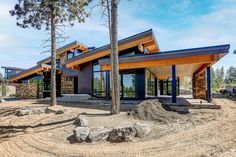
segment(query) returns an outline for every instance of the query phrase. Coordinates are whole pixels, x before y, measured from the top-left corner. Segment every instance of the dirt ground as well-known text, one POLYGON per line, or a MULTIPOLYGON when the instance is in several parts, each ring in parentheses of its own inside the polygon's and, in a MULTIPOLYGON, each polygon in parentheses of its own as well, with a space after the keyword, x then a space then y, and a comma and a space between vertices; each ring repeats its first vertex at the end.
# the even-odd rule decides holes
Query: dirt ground
POLYGON ((118 115, 109 115, 109 106, 101 107, 78 104, 62 104, 66 110, 65 114, 58 115, 52 114, 31 115, 20 117, 14 115, 17 108, 27 106, 36 107, 45 107, 46 104, 36 101, 17 101, 0 104, 0 157, 66 157, 115 156, 119 157, 134 156, 159 156, 163 157, 167 156, 176 157, 182 156, 207 157, 209 156, 236 157, 236 105, 234 101, 222 98, 223 99, 214 99, 215 103, 222 106, 222 110, 209 110, 205 109, 197 110, 189 110, 190 113, 180 115, 181 118, 164 123, 160 121, 141 121, 153 125, 153 130, 148 138, 144 139, 135 138, 134 142, 120 143, 111 143, 107 142, 95 143, 74 143, 70 140, 74 126, 72 124, 77 115, 82 113, 89 123, 91 127, 105 126, 112 127, 129 123, 134 123, 142 120, 139 120, 127 115, 127 112, 122 112, 118 115))

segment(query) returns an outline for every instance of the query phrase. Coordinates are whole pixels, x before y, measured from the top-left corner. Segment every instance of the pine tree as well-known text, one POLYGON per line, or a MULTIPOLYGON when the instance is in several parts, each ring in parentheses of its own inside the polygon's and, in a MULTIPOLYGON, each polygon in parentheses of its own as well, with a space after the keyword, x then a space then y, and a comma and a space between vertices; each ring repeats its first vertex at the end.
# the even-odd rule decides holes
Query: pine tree
POLYGON ((23 28, 27 28, 31 27, 40 30, 44 29, 45 30, 50 31, 51 59, 51 105, 56 105, 56 51, 56 47, 57 39, 61 36, 57 34, 57 29, 61 26, 69 25, 73 26, 73 21, 77 19, 79 23, 84 22, 88 14, 85 9, 88 4, 89 4, 91 0, 18 0, 18 2, 15 6, 13 10, 10 11, 11 16, 16 16, 17 23, 16 21, 17 26, 19 26, 23 28))
POLYGON ((107 18, 107 20, 106 20, 109 31, 110 42, 111 52, 110 61, 111 59, 111 82, 112 96, 112 100, 111 111, 110 109, 111 114, 119 114, 120 112, 120 90, 119 71, 118 46, 118 8, 119 0, 100 0, 100 6, 101 6, 103 10, 102 12, 102 16, 106 16, 107 18))

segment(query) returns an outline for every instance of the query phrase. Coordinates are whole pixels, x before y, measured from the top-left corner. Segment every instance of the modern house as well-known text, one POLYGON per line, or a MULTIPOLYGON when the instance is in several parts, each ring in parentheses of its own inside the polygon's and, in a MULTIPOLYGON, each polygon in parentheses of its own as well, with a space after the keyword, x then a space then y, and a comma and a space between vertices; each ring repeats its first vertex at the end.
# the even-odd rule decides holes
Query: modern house
MULTIPOLYGON (((121 99, 143 99, 153 97, 160 95, 172 95, 172 102, 176 102, 176 97, 179 93, 179 85, 183 77, 188 76, 192 78, 192 93, 194 98, 198 98, 211 100, 211 86, 210 67, 218 61, 229 52, 230 45, 224 45, 187 49, 161 52, 158 44, 152 30, 150 30, 119 40, 119 57, 120 79, 120 87, 121 99)), ((79 94, 89 94, 95 97, 107 99, 110 99, 111 93, 110 87, 112 82, 110 74, 111 65, 110 62, 110 56, 111 52, 110 45, 106 45, 98 48, 90 48, 82 43, 74 42, 57 50, 57 61, 58 65, 57 80, 57 89, 58 95, 70 93, 79 94)), ((10 81, 15 82, 21 82, 32 78, 41 74, 44 84, 44 97, 49 96, 50 88, 50 57, 38 62, 36 66, 26 70, 11 77, 10 81)))

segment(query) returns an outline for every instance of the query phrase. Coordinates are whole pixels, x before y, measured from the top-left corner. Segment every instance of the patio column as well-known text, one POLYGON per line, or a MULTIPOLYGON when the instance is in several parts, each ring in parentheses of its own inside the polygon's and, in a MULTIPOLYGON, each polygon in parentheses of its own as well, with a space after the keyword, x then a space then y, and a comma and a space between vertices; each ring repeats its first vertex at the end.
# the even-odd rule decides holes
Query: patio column
POLYGON ((211 92, 211 71, 210 67, 207 67, 207 101, 210 102, 212 101, 211 92))
POLYGON ((176 66, 174 65, 172 65, 172 103, 176 103, 176 98, 177 100, 176 95, 176 66))

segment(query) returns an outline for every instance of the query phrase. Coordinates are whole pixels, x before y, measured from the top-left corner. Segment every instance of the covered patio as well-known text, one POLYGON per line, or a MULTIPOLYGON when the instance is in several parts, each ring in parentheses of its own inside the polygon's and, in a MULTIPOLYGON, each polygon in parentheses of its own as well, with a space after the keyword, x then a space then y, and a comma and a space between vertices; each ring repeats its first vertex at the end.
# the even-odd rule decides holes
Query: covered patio
MULTIPOLYGON (((192 83, 192 97, 196 99, 201 99, 206 100, 210 103, 212 101, 211 94, 211 66, 221 59, 225 55, 229 52, 230 45, 219 45, 217 46, 203 47, 199 48, 187 49, 171 51, 160 52, 145 54, 141 54, 132 56, 120 57, 119 60, 119 69, 122 70, 133 69, 137 69, 144 68, 149 70, 155 75, 157 84, 157 96, 164 95, 163 90, 163 81, 167 80, 167 89, 168 87, 168 82, 171 89, 171 103, 178 103, 179 100, 177 99, 179 82, 182 78, 187 76, 191 77, 192 83)), ((104 71, 110 71, 111 67, 110 63, 110 59, 100 59, 99 63, 104 71)))

